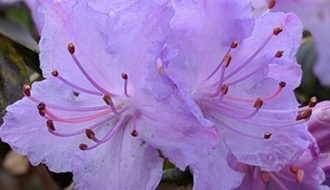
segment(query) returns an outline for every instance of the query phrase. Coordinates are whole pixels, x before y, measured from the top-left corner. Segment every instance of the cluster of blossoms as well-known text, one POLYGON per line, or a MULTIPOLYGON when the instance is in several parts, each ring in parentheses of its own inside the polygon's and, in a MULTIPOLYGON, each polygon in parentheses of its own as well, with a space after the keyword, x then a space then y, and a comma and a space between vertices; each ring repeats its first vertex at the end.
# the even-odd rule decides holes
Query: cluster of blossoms
POLYGON ((59 0, 36 1, 27 0, 40 33, 40 62, 45 80, 23 88, 25 98, 8 107, 0 133, 1 140, 6 142, 16 151, 28 156, 32 164, 44 163, 54 172, 73 172, 74 188, 82 189, 155 189, 161 180, 164 155, 182 171, 188 166, 194 178, 194 189, 328 189, 330 164, 329 134, 330 106, 328 102, 317 103, 313 97, 307 106, 300 107, 292 91, 300 84, 301 70, 294 57, 301 42, 302 25, 295 14, 269 11, 275 6, 275 1, 270 1, 268 9, 257 18, 253 18, 250 2, 246 0, 131 0, 127 1, 59 0))

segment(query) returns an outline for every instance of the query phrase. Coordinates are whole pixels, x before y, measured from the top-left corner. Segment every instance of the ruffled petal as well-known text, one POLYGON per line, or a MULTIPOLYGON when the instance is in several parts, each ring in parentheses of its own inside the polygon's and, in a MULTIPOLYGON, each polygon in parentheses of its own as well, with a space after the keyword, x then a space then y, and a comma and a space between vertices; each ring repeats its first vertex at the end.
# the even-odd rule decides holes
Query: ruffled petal
POLYGON ((143 141, 137 138, 132 137, 129 132, 131 129, 127 127, 121 130, 106 143, 99 147, 90 151, 85 151, 80 153, 79 156, 73 158, 71 161, 72 168, 74 176, 74 185, 75 189, 98 189, 102 190, 109 189, 142 189, 151 190, 156 188, 161 179, 163 160, 159 156, 157 150, 151 147, 143 141))
POLYGON ((209 154, 216 146, 219 140, 217 130, 215 127, 202 127, 195 117, 184 109, 183 108, 183 104, 177 101, 172 95, 163 100, 161 103, 155 104, 151 103, 152 99, 148 99, 148 106, 146 105, 140 104, 140 119, 137 125, 137 131, 139 132, 139 136, 150 145, 158 149, 172 162, 183 171, 186 166, 195 162, 204 156, 209 154), (148 107, 153 104, 155 106, 148 107))
POLYGON ((215 150, 209 155, 200 159, 200 160, 193 164, 189 166, 190 169, 193 174, 194 178, 194 183, 193 190, 200 190, 207 189, 211 190, 226 189, 233 189, 239 186, 244 178, 244 174, 234 170, 229 164, 231 163, 234 164, 235 158, 231 154, 225 144, 222 141, 215 150))
MULTIPOLYGON (((26 97, 7 108, 7 113, 4 118, 4 123, 0 129, 0 134, 1 140, 7 143, 16 151, 22 154, 27 155, 30 161, 33 165, 37 165, 40 163, 45 163, 53 172, 65 172, 70 171, 70 160, 73 155, 81 151, 78 147, 81 142, 86 138, 83 131, 82 135, 65 138, 58 137, 53 135, 48 131, 46 123, 47 119, 40 116, 37 108, 38 102, 33 102, 26 97)), ((98 104, 96 99, 87 95, 81 94, 79 96, 70 88, 55 79, 48 79, 41 82, 36 82, 33 84, 31 93, 33 97, 43 102, 48 103, 71 107, 79 108, 92 105, 102 105, 102 101, 101 97, 98 104)), ((64 133, 68 133, 79 129, 76 125, 64 124, 60 122, 54 122, 55 128, 64 133)), ((91 113, 81 112, 71 112, 68 116, 66 112, 50 109, 56 114, 63 117, 80 117, 91 113)), ((85 125, 88 126, 88 121, 85 125)))

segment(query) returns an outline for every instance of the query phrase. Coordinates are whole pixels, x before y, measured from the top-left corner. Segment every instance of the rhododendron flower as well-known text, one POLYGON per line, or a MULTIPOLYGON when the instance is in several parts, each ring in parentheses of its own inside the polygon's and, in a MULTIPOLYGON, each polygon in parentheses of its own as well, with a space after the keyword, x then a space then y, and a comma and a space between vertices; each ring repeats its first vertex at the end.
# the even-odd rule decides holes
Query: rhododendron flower
POLYGON ((1 139, 9 144, 14 150, 27 156, 33 165, 44 163, 53 171, 58 172, 73 171, 74 187, 78 189, 155 189, 161 178, 163 161, 159 156, 159 150, 181 169, 209 153, 217 145, 217 130, 213 127, 201 128, 197 119, 183 109, 184 105, 176 99, 176 88, 158 75, 157 68, 151 67, 156 61, 163 46, 169 20, 174 13, 167 1, 129 1, 116 7, 114 2, 110 3, 111 14, 100 12, 94 4, 90 6, 86 0, 57 1, 49 6, 41 32, 40 51, 41 66, 45 80, 40 82, 36 82, 31 86, 24 86, 25 97, 8 108, 0 134, 1 139))
POLYGON ((311 108, 298 108, 298 104, 294 95, 293 91, 299 84, 301 77, 301 68, 296 64, 295 55, 301 41, 302 25, 294 14, 272 13, 266 13, 261 17, 257 19, 254 27, 248 1, 234 1, 230 0, 210 1, 186 1, 174 2, 175 14, 170 23, 171 31, 167 44, 162 53, 161 59, 158 63, 159 72, 166 78, 177 86, 182 99, 190 110, 205 128, 215 123, 222 140, 215 151, 209 156, 190 166, 194 177, 194 189, 231 189, 239 186, 243 177, 241 173, 234 171, 230 166, 237 162, 258 166, 267 171, 279 170, 292 161, 298 159, 307 148, 309 143, 305 121, 311 114, 311 108))
MULTIPOLYGON (((311 133, 309 147, 299 159, 289 164, 278 172, 274 171, 272 172, 262 171, 259 167, 249 166, 242 164, 237 164, 237 170, 246 173, 245 177, 241 185, 237 190, 244 189, 244 190, 251 189, 284 189, 282 190, 291 189, 329 189, 330 181, 329 183, 330 175, 330 142, 329 138, 330 132, 330 126, 329 122, 330 114, 330 102, 328 101, 317 103, 316 107, 312 108, 313 114, 307 122, 308 124, 308 129, 311 133)), ((311 100, 315 102, 315 97, 311 100)))
MULTIPOLYGON (((330 69, 329 64, 330 59, 330 55, 328 52, 328 47, 330 43, 330 36, 328 31, 330 30, 330 2, 327 0, 276 0, 276 4, 273 9, 276 11, 292 12, 298 15, 301 20, 303 24, 304 28, 311 32, 312 36, 315 40, 316 47, 318 55, 316 64, 314 70, 316 74, 319 78, 322 84, 329 86, 330 84, 330 77, 328 74, 330 69)), ((262 4, 266 5, 270 0, 252 0, 253 4, 261 9, 263 8, 262 4)))
POLYGON ((312 135, 313 135, 316 140, 319 150, 320 155, 319 164, 322 168, 325 173, 326 177, 326 182, 325 180, 324 184, 330 186, 330 132, 330 103, 329 101, 325 101, 317 104, 316 108, 312 116, 308 122, 308 129, 312 135))
POLYGON ((262 190, 264 189, 269 190, 282 189, 280 190, 299 189, 307 189, 305 190, 313 189, 317 190, 324 189, 329 189, 329 187, 322 184, 325 179, 325 176, 323 171, 319 165, 319 156, 316 149, 312 146, 308 149, 307 149, 303 155, 297 160, 277 172, 271 172, 263 171, 258 167, 243 165, 239 166, 239 171, 243 171, 246 175, 241 185, 237 190, 250 190, 257 189, 262 190))

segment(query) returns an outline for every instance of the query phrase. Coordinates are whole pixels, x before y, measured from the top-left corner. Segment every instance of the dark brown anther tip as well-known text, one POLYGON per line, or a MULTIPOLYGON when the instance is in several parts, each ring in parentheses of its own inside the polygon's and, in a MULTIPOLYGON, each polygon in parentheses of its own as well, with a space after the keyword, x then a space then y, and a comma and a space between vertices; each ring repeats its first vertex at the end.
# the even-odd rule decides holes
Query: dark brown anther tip
POLYGON ((277 27, 273 30, 273 34, 277 36, 279 34, 283 31, 283 27, 277 27))
POLYGON ((69 54, 74 54, 75 52, 75 47, 73 43, 69 43, 68 46, 68 51, 71 53, 69 54))
POLYGON ((282 89, 283 88, 286 86, 286 82, 282 81, 279 83, 279 85, 282 89))
POLYGON ((48 130, 53 131, 55 131, 55 127, 53 122, 50 118, 49 120, 46 121, 48 122, 46 122, 48 130))
POLYGON ((223 93, 224 95, 228 93, 229 87, 227 86, 229 85, 223 84, 221 88, 222 95, 223 93))
POLYGON ((92 130, 87 128, 85 131, 86 136, 90 139, 91 139, 95 138, 95 134, 92 130))
POLYGON ((57 77, 59 73, 58 72, 56 69, 53 69, 51 72, 51 74, 55 77, 57 77))
POLYGON ((264 139, 269 139, 272 135, 272 133, 268 132, 267 131, 264 135, 264 139))
POLYGON ((234 41, 233 41, 230 47, 233 49, 237 47, 238 45, 238 41, 236 40, 234 41))
POLYGON ((293 166, 292 167, 291 165, 290 170, 293 174, 296 174, 298 170, 299 169, 293 166))
POLYGON ((283 50, 281 50, 277 51, 277 53, 275 55, 276 58, 281 58, 283 56, 284 52, 283 50))
POLYGON ((109 94, 103 94, 103 99, 106 103, 108 105, 112 104, 112 100, 109 94))
POLYGON ((128 78, 128 75, 125 73, 121 73, 121 77, 125 80, 129 79, 128 78))
POLYGON ((254 108, 259 109, 262 107, 263 103, 263 102, 262 98, 258 97, 260 98, 257 98, 254 104, 254 108))
POLYGON ((44 111, 42 110, 40 111, 39 109, 39 115, 41 116, 45 116, 46 115, 44 111))
POLYGON ((270 180, 270 176, 268 172, 262 172, 261 176, 262 180, 265 184, 269 184, 270 180))
POLYGON ((31 97, 31 89, 29 85, 25 84, 23 87, 23 91, 24 95, 29 97, 30 95, 31 97))
POLYGON ((317 103, 317 99, 314 95, 313 97, 311 97, 309 102, 308 105, 310 108, 315 107, 317 103))
POLYGON ((232 58, 230 54, 229 53, 225 55, 224 62, 226 69, 228 67, 231 61, 231 57, 232 58))
POLYGON ((297 115, 296 120, 299 121, 297 120, 308 119, 312 114, 312 109, 308 108, 307 109, 297 115))
POLYGON ((85 144, 81 143, 80 145, 79 143, 79 149, 82 150, 87 150, 88 146, 85 144))
POLYGON ((37 107, 39 111, 43 111, 46 107, 45 103, 44 102, 40 102, 37 107))
POLYGON ((276 4, 276 0, 271 0, 268 5, 268 9, 270 9, 274 8, 274 7, 276 4))
POLYGON ((138 136, 138 132, 135 130, 131 130, 130 132, 133 137, 137 137, 138 136))

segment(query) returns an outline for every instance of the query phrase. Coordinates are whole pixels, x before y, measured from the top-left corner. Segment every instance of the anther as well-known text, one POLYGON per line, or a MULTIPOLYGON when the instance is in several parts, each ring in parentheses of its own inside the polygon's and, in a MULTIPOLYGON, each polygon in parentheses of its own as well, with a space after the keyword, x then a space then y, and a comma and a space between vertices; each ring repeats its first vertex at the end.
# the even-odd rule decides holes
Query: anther
POLYGON ((308 119, 312 114, 312 109, 308 108, 307 109, 297 115, 296 120, 299 121, 297 120, 308 119))
POLYGON ((231 61, 231 57, 232 58, 230 54, 229 53, 225 55, 224 62, 226 69, 228 67, 231 61))
POLYGON ((283 88, 286 86, 286 82, 282 81, 279 83, 279 85, 282 89, 283 88))
POLYGON ((43 111, 46 107, 45 103, 41 102, 40 102, 37 107, 39 111, 43 111))
POLYGON ((262 98, 258 97, 260 98, 257 98, 254 104, 254 108, 259 109, 260 109, 263 104, 263 102, 262 98))
POLYGON ((304 177, 304 170, 300 169, 298 169, 296 173, 296 181, 298 184, 302 182, 304 177))
POLYGON ((51 72, 51 74, 55 77, 57 77, 59 73, 58 72, 56 69, 53 69, 51 72))
POLYGON ((275 4, 276 4, 276 0, 271 0, 268 5, 268 9, 270 9, 274 8, 275 4))
POLYGON ((31 97, 31 89, 29 85, 25 84, 23 87, 23 91, 24 95, 29 97, 30 95, 31 97))
POLYGON ((68 51, 71 53, 69 54, 74 54, 75 52, 75 47, 73 43, 69 43, 68 46, 68 51))
POLYGON ((264 183, 267 184, 270 182, 270 176, 268 172, 262 172, 261 177, 264 183))
POLYGON ((138 132, 137 131, 133 129, 133 130, 130 131, 130 132, 133 137, 137 137, 138 136, 138 132))
POLYGON ((113 104, 112 100, 109 94, 103 94, 103 100, 107 103, 105 104, 109 105, 113 104))
POLYGON ((309 102, 308 105, 310 108, 315 107, 317 103, 317 99, 314 95, 313 97, 311 97, 309 102))
POLYGON ((79 145, 79 149, 82 150, 87 150, 88 146, 86 144, 82 143, 80 144, 79 145))
POLYGON ((238 41, 236 40, 232 42, 231 47, 233 49, 237 47, 238 45, 238 41))
POLYGON ((46 120, 48 121, 46 122, 48 130, 53 131, 55 131, 55 127, 53 121, 49 119, 50 120, 46 120))
POLYGON ((293 166, 291 166, 290 169, 291 172, 295 174, 297 173, 298 170, 299 169, 293 166))
POLYGON ((45 114, 44 110, 46 107, 45 103, 41 102, 40 102, 37 107, 37 108, 39 111, 39 113, 41 116, 45 116, 45 114))
POLYGON ((269 139, 272 135, 272 133, 268 132, 267 131, 264 135, 264 139, 269 139))
POLYGON ((121 73, 121 77, 125 80, 129 79, 128 78, 128 75, 125 73, 121 73))
POLYGON ((273 34, 277 36, 279 34, 283 31, 283 28, 281 27, 277 27, 273 30, 273 34))
POLYGON ((284 52, 283 50, 281 50, 277 51, 277 53, 275 55, 276 58, 281 58, 283 56, 284 52))
POLYGON ((223 95, 227 94, 229 87, 228 89, 228 85, 224 84, 223 84, 221 88, 221 92, 223 95))
POLYGON ((90 139, 94 139, 95 138, 95 134, 91 129, 87 128, 86 127, 85 132, 86 136, 90 139))

